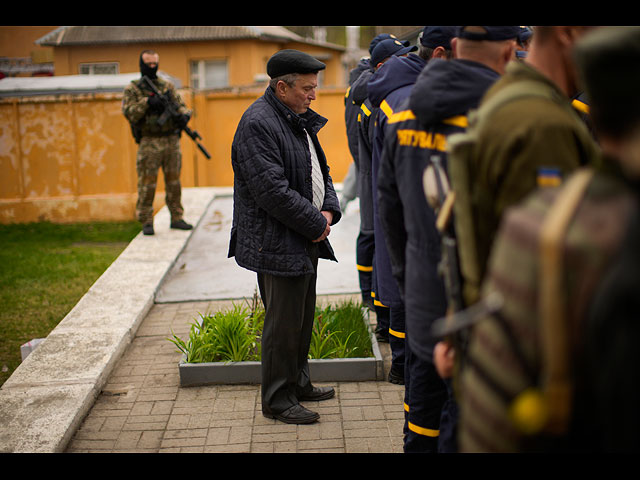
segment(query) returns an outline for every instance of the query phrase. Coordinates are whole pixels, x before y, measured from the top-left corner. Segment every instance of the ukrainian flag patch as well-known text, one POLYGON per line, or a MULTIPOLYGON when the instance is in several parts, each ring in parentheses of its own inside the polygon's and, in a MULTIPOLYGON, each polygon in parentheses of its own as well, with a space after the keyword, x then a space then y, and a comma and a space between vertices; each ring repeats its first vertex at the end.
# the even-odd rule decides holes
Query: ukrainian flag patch
POLYGON ((561 174, 560 169, 551 167, 540 167, 537 172, 537 185, 540 187, 554 187, 559 186, 562 182, 562 178, 561 174))

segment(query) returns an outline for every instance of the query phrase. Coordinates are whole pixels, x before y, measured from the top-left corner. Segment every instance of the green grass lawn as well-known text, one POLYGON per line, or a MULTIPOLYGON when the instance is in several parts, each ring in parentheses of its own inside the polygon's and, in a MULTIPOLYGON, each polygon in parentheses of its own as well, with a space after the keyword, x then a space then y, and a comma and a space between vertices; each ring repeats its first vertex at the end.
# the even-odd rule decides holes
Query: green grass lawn
POLYGON ((35 338, 44 338, 66 315, 129 243, 140 232, 140 223, 133 221, 83 224, 54 224, 45 222, 39 223, 0 225, 0 386, 5 382, 21 362, 20 346, 35 338))

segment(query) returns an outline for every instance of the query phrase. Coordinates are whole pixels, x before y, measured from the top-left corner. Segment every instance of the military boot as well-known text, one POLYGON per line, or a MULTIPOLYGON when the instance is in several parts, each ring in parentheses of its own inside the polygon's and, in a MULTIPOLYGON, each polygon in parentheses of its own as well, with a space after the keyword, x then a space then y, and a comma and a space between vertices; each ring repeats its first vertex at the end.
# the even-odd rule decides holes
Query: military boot
POLYGON ((193 226, 187 223, 182 219, 179 220, 171 222, 170 227, 173 229, 189 230, 193 228, 193 226))

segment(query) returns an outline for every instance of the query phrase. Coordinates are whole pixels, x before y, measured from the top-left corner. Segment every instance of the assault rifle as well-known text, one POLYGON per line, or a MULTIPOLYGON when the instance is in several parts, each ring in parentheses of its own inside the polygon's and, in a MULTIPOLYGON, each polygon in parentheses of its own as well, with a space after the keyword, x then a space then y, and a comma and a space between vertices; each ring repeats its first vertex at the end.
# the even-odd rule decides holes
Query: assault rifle
POLYGON ((474 324, 480 319, 498 311, 502 308, 503 300, 501 296, 495 292, 473 305, 467 306, 464 301, 457 242, 452 220, 455 197, 455 192, 451 190, 439 156, 435 155, 431 157, 431 164, 425 171, 423 181, 425 193, 428 203, 433 207, 437 214, 436 226, 441 235, 442 243, 442 256, 438 271, 443 275, 449 308, 447 315, 436 320, 432 326, 432 333, 435 338, 452 338, 457 346, 463 353, 466 349, 468 338, 468 328, 474 324))
POLYGON ((457 244, 452 223, 453 203, 455 199, 455 193, 449 189, 448 180, 439 156, 431 155, 431 164, 425 172, 424 182, 425 192, 428 201, 437 215, 436 227, 441 236, 442 244, 442 258, 439 268, 444 280, 448 297, 448 304, 453 312, 462 310, 464 306, 462 295, 462 283, 459 270, 457 244))
MULTIPOLYGON (((150 79, 146 75, 142 77, 142 81, 146 83, 149 88, 161 101, 164 107, 164 109, 158 120, 158 124, 163 125, 170 118, 178 120, 182 115, 177 111, 174 103, 164 95, 162 95, 150 79)), ((211 159, 211 156, 207 150, 197 141, 203 139, 198 132, 190 129, 186 124, 179 129, 182 130, 195 142, 197 146, 207 159, 211 159)), ((180 126, 180 122, 175 122, 180 126)))

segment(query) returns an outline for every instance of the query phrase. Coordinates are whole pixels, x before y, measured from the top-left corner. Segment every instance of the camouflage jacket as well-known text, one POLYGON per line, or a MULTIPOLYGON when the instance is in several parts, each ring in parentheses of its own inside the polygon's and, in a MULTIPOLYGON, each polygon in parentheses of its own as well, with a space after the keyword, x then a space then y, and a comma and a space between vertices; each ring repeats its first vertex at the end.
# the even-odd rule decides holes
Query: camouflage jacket
POLYGON ((475 228, 479 266, 482 277, 493 241, 503 213, 507 208, 520 202, 536 188, 560 181, 578 167, 591 164, 598 156, 598 149, 583 121, 572 106, 569 98, 551 81, 524 62, 510 62, 505 73, 487 92, 480 107, 505 87, 516 82, 534 82, 549 92, 550 99, 533 96, 515 99, 493 112, 478 132, 478 143, 474 154, 473 171, 468 173, 474 180, 473 190, 470 194, 474 204, 472 216, 475 228))
MULTIPOLYGON (((158 121, 162 112, 153 112, 148 105, 148 98, 154 93, 140 80, 134 80, 125 88, 122 103, 122 109, 123 113, 132 126, 139 128, 142 136, 160 136, 179 133, 180 129, 170 117, 161 126, 158 121)), ((174 103, 176 109, 179 113, 186 114, 190 113, 184 102, 171 83, 159 77, 153 81, 161 93, 174 103)))
POLYGON ((541 246, 542 232, 549 232, 550 218, 568 204, 567 196, 559 205, 560 195, 569 190, 569 182, 585 172, 574 173, 563 187, 543 189, 529 196, 524 203, 507 211, 493 247, 482 292, 483 297, 496 292, 504 299, 500 312, 481 319, 473 328, 464 366, 458 378, 460 410, 459 442, 461 452, 516 452, 554 449, 570 436, 572 396, 575 390, 572 380, 579 377, 578 364, 583 326, 591 301, 600 281, 622 243, 637 200, 619 175, 601 169, 585 182, 586 187, 577 197, 575 208, 565 209, 567 225, 560 231, 558 247, 553 250, 541 246))

